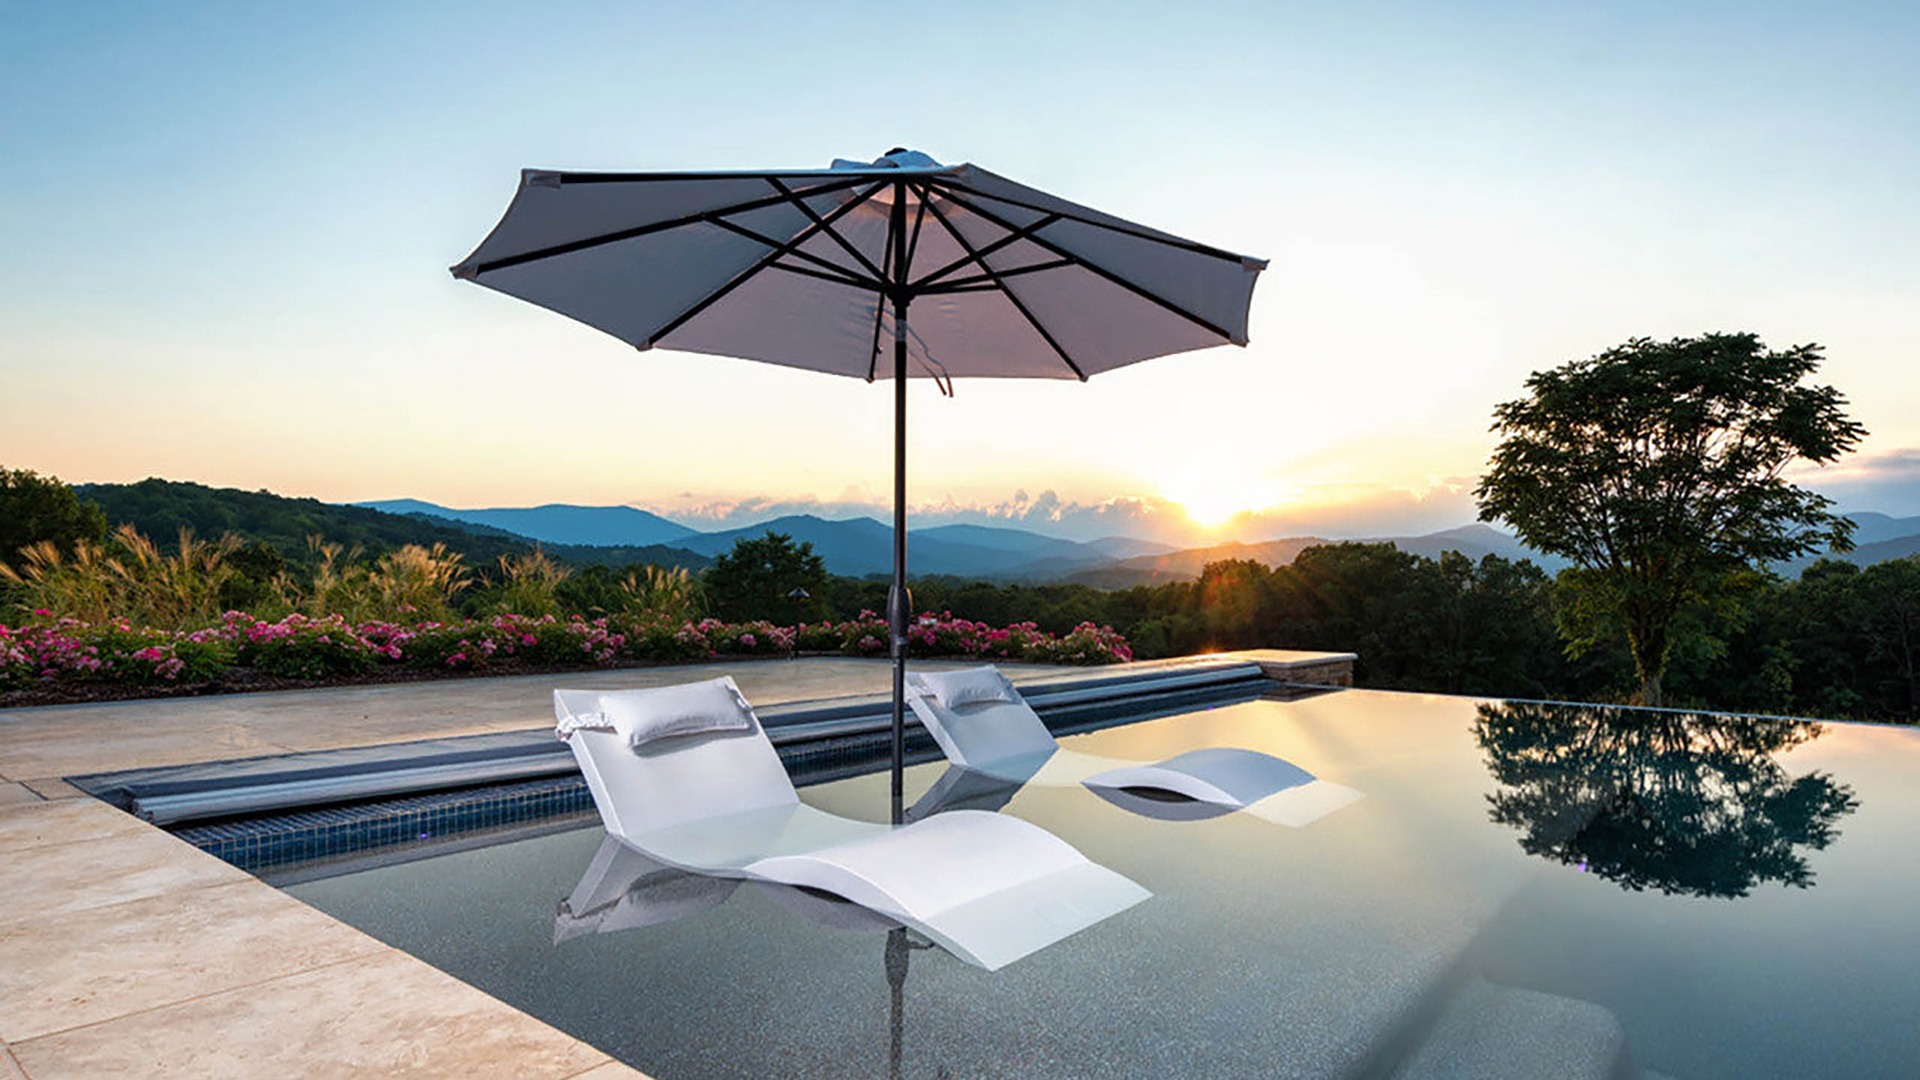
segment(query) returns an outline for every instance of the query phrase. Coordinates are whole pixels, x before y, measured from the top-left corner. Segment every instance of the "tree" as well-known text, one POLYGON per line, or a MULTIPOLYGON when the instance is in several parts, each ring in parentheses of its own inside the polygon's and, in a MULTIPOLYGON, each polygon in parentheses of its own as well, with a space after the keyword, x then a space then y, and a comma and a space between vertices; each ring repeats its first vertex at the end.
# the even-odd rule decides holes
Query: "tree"
POLYGON ((1830 500, 1783 480, 1782 471, 1795 460, 1829 463, 1852 448, 1866 432, 1844 414, 1845 399, 1832 387, 1801 385, 1823 359, 1819 345, 1770 351, 1751 333, 1655 341, 1642 338, 1528 378, 1528 396, 1498 406, 1493 430, 1503 436, 1476 493, 1481 521, 1504 520, 1531 547, 1572 561, 1561 582, 1574 594, 1569 648, 1576 652, 1612 634, 1623 636, 1634 661, 1641 704, 1660 704, 1663 678, 1681 613, 1722 599, 1729 585, 1771 563, 1850 544, 1851 522, 1829 512, 1830 500))
POLYGON ((62 555, 71 555, 75 541, 103 542, 108 525, 104 513, 96 504, 81 500, 69 486, 54 477, 42 477, 29 470, 10 470, 0 466, 0 562, 14 563, 23 547, 43 541, 51 541, 62 555))
POLYGON ((815 554, 811 542, 794 543, 790 535, 770 532, 756 538, 740 537, 729 553, 719 556, 703 575, 703 584, 718 617, 738 621, 763 619, 787 626, 819 617, 825 610, 828 579, 821 556, 815 554))

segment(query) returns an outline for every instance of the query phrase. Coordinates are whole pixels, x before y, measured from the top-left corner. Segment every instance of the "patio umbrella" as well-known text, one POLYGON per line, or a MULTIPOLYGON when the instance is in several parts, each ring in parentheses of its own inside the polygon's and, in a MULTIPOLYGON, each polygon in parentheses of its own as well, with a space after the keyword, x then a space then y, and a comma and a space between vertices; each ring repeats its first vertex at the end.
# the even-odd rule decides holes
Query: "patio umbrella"
POLYGON ((523 171, 519 190, 495 230, 451 273, 596 327, 642 350, 658 348, 745 358, 863 379, 895 380, 893 581, 888 604, 892 669, 892 801, 894 821, 901 819, 908 606, 906 587, 906 379, 930 377, 949 395, 953 377, 1080 379, 1149 358, 1228 343, 1244 345, 1252 289, 1263 262, 1128 222, 1019 184, 972 165, 942 166, 923 153, 897 149, 870 164, 837 160, 826 170, 632 173, 523 171))

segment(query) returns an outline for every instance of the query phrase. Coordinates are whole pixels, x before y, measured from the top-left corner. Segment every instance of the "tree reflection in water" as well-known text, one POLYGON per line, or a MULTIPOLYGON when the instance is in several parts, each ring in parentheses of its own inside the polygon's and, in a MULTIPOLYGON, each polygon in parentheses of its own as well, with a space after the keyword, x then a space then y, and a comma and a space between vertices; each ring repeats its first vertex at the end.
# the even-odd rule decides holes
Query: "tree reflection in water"
POLYGON ((1802 851, 1823 849, 1839 835, 1834 824, 1859 805, 1851 789, 1820 772, 1790 778, 1772 755, 1822 736, 1820 724, 1591 706, 1504 702, 1479 706, 1474 732, 1502 789, 1488 796, 1492 820, 1521 829, 1523 850, 1600 876, 1628 890, 1720 898, 1743 898, 1757 884, 1773 881, 1803 889, 1814 883, 1802 851))

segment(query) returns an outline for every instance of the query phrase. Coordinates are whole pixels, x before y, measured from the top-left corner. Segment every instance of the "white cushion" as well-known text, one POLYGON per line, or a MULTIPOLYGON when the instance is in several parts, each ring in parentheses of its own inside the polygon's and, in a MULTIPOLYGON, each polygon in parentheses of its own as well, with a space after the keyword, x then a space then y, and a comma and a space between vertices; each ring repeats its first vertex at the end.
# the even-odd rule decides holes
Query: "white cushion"
POLYGON ((949 709, 968 704, 992 702, 1016 702, 1020 700, 1010 683, 996 667, 990 665, 981 667, 948 672, 920 673, 919 680, 937 704, 949 709))
POLYGON ((604 721, 634 750, 658 739, 719 731, 747 731, 755 725, 752 712, 730 677, 670 687, 603 693, 598 700, 604 721))

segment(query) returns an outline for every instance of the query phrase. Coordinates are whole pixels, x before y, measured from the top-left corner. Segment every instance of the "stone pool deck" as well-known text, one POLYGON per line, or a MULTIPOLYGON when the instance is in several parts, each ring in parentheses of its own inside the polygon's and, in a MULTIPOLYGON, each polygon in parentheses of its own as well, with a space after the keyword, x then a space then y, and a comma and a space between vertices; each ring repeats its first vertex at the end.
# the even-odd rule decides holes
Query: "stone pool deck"
MULTIPOLYGON (((333 689, 17 709, 0 716, 0 1080, 117 1077, 267 1078, 372 1076, 576 1078, 594 1080, 644 1076, 592 1047, 276 890, 165 832, 83 794, 65 776, 550 726, 550 690, 557 685, 604 688, 656 685, 731 674, 756 704, 886 693, 890 667, 885 660, 812 658, 333 689)), ((1276 680, 1348 686, 1352 655, 1260 650, 1230 655, 1260 662, 1276 680)), ((1074 669, 1008 664, 1015 682, 1053 677, 1074 669)))

